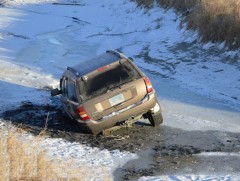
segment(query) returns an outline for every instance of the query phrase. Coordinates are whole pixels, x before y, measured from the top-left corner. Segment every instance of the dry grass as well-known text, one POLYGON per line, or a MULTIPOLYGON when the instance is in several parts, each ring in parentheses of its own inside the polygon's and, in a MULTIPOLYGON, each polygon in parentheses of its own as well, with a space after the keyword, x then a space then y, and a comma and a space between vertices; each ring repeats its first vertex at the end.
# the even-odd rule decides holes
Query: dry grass
MULTIPOLYGON (((31 180, 35 181, 42 180, 88 180, 93 177, 91 177, 90 169, 83 165, 81 165, 81 169, 68 160, 50 160, 47 156, 45 152, 39 145, 40 142, 43 137, 42 135, 39 136, 30 143, 25 140, 24 143, 22 139, 26 133, 20 129, 12 128, 13 127, 5 129, 0 129, 0 181, 9 180, 31 180)), ((108 175, 102 180, 111 180, 108 175)))
MULTIPOLYGON (((38 153, 34 150, 32 146, 28 148, 18 140, 18 134, 11 130, 5 131, 1 130, 0 137, 0 162, 1 168, 0 173, 1 177, 0 179, 5 180, 22 180, 26 178, 33 179, 41 178, 45 178, 46 173, 42 172, 42 166, 47 164, 42 163, 45 162, 44 157, 44 153, 42 152, 38 153)), ((45 167, 44 170, 46 170, 45 167)))
POLYGON ((163 7, 166 8, 173 8, 177 10, 177 11, 181 11, 182 12, 188 10, 186 9, 190 9, 195 6, 195 5, 198 0, 157 0, 158 4, 163 7))
POLYGON ((22 134, 20 129, 9 128, 8 130, 0 130, 0 166, 1 164, 0 175, 1 175, 0 180, 52 180, 57 178, 58 176, 54 168, 54 164, 53 164, 47 160, 46 156, 44 151, 40 149, 37 142, 31 143, 23 143, 20 139, 22 134))
POLYGON ((202 42, 206 42, 210 41, 214 42, 225 42, 226 47, 232 49, 236 49, 240 47, 240 33, 239 35, 240 29, 240 0, 211 0, 213 1, 205 0, 201 0, 195 5, 193 9, 187 17, 186 20, 188 29, 193 29, 198 31, 200 35, 202 42))
POLYGON ((178 11, 185 12, 187 11, 188 13, 185 20, 188 29, 192 29, 198 31, 200 36, 201 41, 205 43, 211 41, 215 43, 220 42, 218 43, 225 42, 225 47, 232 49, 236 49, 240 48, 240 0, 227 0, 229 1, 223 0, 180 0, 176 1, 172 0, 162 0, 164 1, 159 0, 159 4, 165 7, 170 7, 174 8, 178 11))
POLYGON ((153 5, 154 0, 134 0, 139 6, 143 6, 145 8, 151 8, 153 5))
MULTIPOLYGON (((192 29, 199 32, 199 36, 202 42, 205 43, 210 41, 215 43, 218 42, 220 43, 224 41, 226 48, 232 49, 236 49, 240 48, 240 0, 157 0, 159 5, 165 8, 174 8, 178 12, 180 12, 187 16, 183 19, 183 23, 186 23, 188 29, 192 29)), ((149 4, 152 4, 152 0, 138 0, 137 2, 149 4)))

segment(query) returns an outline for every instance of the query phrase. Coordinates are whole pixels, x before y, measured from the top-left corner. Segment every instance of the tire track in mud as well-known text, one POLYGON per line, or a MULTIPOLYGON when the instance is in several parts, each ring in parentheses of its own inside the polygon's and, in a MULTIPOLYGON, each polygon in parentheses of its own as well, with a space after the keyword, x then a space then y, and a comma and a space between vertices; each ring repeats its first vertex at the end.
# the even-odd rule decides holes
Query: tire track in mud
POLYGON ((44 128, 47 120, 47 128, 46 133, 49 138, 61 138, 71 142, 76 142, 101 149, 127 151, 136 153, 140 159, 130 161, 121 168, 116 169, 114 173, 115 180, 135 180, 140 177, 145 176, 180 174, 203 173, 214 173, 229 174, 229 172, 240 173, 240 157, 225 157, 221 156, 207 157, 202 157, 198 155, 201 153, 237 153, 240 155, 240 133, 236 133, 216 131, 186 131, 165 126, 161 126, 157 129, 144 122, 138 122, 131 127, 119 129, 109 136, 96 135, 98 136, 80 133, 77 124, 68 119, 58 102, 56 102, 52 105, 36 105, 29 102, 24 102, 19 108, 2 113, 3 120, 10 120, 12 124, 16 125, 29 132, 38 135, 44 128))

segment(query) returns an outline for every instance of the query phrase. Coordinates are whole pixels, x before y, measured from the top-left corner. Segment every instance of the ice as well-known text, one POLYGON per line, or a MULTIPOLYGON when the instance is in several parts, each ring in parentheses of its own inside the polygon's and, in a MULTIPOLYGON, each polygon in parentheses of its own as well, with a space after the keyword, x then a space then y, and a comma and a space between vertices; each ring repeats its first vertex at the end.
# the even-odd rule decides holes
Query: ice
MULTIPOLYGON (((131 56, 135 59, 135 63, 149 76, 159 96, 160 103, 163 109, 164 125, 187 130, 219 130, 240 133, 240 82, 240 73, 239 69, 240 55, 238 51, 229 51, 223 52, 223 44, 208 43, 202 46, 197 39, 198 35, 194 32, 179 29, 179 19, 172 9, 167 11, 156 6, 148 11, 138 7, 134 2, 124 0, 114 1, 81 1, 82 6, 65 6, 53 5, 51 0, 17 0, 15 1, 7 1, 6 6, 0 8, 0 105, 0 113, 9 109, 17 107, 23 101, 29 101, 40 104, 49 102, 49 91, 45 91, 43 87, 58 87, 60 78, 63 71, 67 66, 72 66, 86 59, 99 54, 108 49, 115 49, 123 51, 126 55, 131 56)), ((102 150, 85 145, 60 139, 46 138, 41 143, 42 147, 46 148, 50 157, 58 157, 63 160, 73 158, 75 165, 87 165, 96 171, 102 165, 107 170, 102 173, 97 172, 93 173, 93 178, 106 174, 112 174, 114 170, 132 159, 136 159, 138 155, 126 152, 102 150)), ((220 176, 191 175, 187 176, 171 176, 167 175, 156 177, 143 177, 139 180, 209 180, 213 179, 226 180, 236 180, 240 178, 234 175, 220 176)), ((214 153, 221 157, 222 153, 214 153)), ((212 153, 202 153, 207 156, 212 153)), ((4 126, 0 120, 0 127, 4 126)), ((232 153, 223 156, 232 156, 232 153)), ((69 2, 64 0, 60 2, 69 2)))

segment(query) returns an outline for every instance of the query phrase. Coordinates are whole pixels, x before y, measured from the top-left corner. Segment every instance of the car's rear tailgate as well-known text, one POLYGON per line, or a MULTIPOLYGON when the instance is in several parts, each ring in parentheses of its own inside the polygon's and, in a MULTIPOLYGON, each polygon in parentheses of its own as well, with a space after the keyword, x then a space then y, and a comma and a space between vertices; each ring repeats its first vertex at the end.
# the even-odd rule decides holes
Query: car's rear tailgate
POLYGON ((146 90, 146 86, 144 81, 141 77, 140 79, 125 84, 113 90, 109 90, 108 94, 104 94, 87 101, 84 105, 85 109, 87 113, 91 118, 93 120, 98 121, 96 120, 101 120, 103 117, 108 115, 112 113, 130 106, 138 102, 143 99, 146 95, 147 94, 146 90))

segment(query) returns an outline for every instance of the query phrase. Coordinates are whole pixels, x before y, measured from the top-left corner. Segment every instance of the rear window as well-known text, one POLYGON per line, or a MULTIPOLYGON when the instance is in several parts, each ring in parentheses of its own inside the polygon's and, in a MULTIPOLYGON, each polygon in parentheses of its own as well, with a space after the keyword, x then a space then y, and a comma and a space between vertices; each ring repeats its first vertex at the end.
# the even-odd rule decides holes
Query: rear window
POLYGON ((81 81, 80 90, 82 96, 84 100, 86 100, 97 96, 105 93, 109 90, 112 90, 121 86, 126 83, 140 78, 140 75, 136 69, 127 61, 123 63, 119 64, 114 67, 110 69, 107 69, 103 71, 98 74, 91 77, 88 77, 87 81, 81 81))

